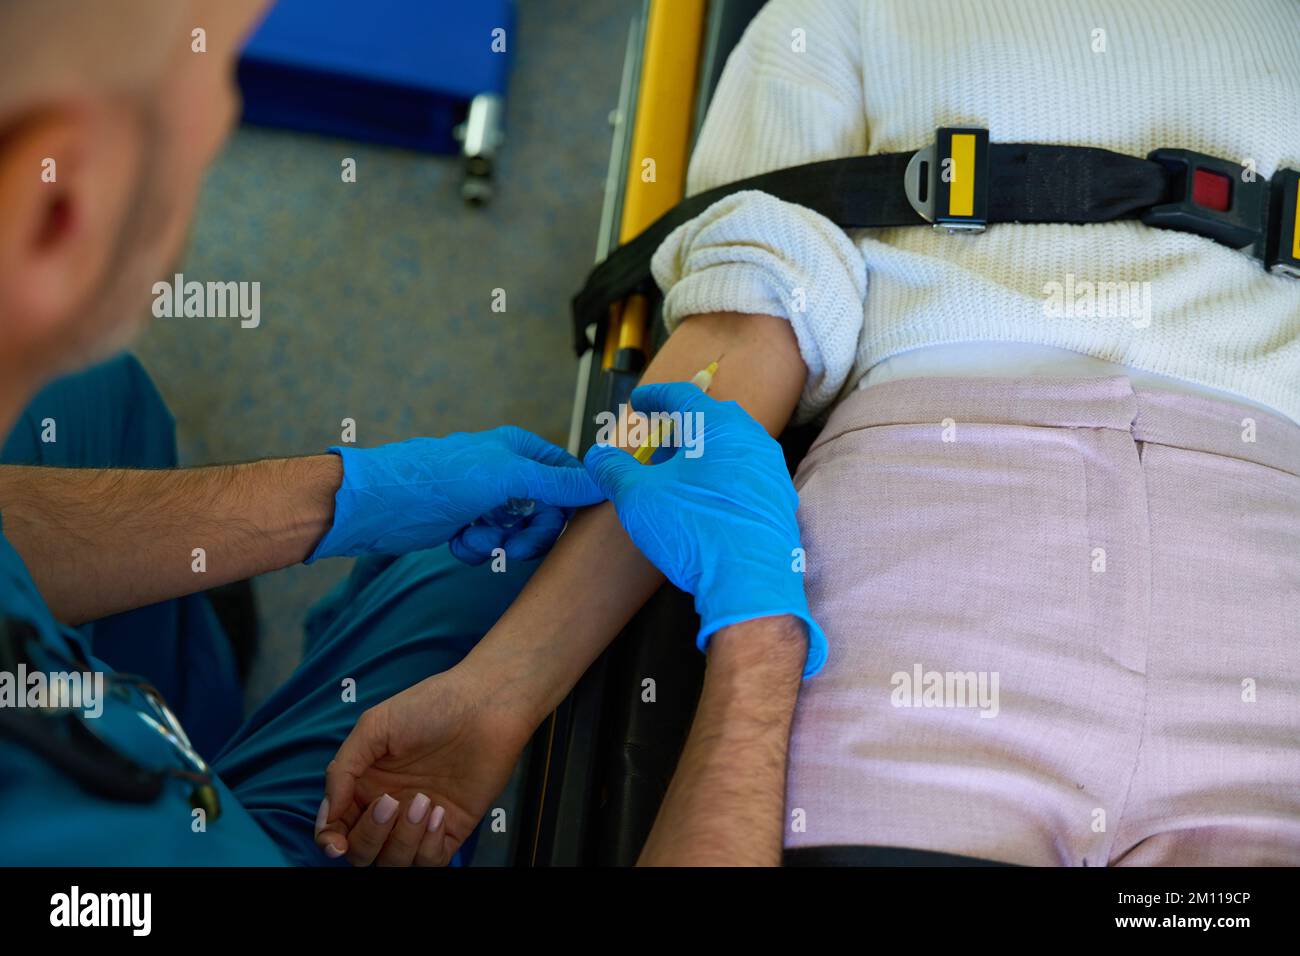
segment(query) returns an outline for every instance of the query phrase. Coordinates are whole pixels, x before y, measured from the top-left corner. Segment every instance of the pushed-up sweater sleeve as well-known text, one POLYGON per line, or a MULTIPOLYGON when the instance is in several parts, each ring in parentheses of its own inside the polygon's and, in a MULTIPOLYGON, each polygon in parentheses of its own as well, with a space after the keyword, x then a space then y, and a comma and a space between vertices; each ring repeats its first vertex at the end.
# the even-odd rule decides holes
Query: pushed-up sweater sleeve
MULTIPOLYGON (((728 195, 670 234, 653 258, 653 276, 665 295, 664 318, 670 330, 689 316, 717 311, 776 315, 791 321, 808 374, 795 419, 808 420, 826 409, 844 385, 854 363, 863 320, 867 280, 863 256, 840 227, 818 214, 755 190, 728 195)), ((867 130, 861 83, 861 48, 856 0, 771 0, 753 21, 725 67, 690 164, 687 189, 691 194, 774 169, 866 152, 867 130)))

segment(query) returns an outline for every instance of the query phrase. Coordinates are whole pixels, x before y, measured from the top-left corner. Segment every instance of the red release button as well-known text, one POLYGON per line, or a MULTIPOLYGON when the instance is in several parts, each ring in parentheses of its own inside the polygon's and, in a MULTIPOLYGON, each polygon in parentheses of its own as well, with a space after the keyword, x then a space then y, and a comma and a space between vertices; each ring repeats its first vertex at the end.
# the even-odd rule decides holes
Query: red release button
POLYGON ((1192 199, 1196 205, 1216 211, 1227 211, 1230 205, 1231 183, 1228 176, 1198 167, 1194 172, 1192 199))

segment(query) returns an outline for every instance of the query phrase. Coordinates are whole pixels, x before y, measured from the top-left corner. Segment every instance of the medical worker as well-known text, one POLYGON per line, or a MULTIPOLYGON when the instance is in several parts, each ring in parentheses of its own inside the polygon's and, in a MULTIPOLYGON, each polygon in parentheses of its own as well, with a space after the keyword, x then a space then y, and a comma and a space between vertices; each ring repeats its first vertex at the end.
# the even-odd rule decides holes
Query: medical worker
POLYGON ((0 864, 245 864, 325 861, 311 840, 325 766, 363 709, 458 660, 510 602, 573 508, 602 498, 578 460, 527 432, 512 428, 225 467, 177 470, 173 420, 139 364, 120 357, 68 376, 120 347, 181 249, 202 175, 238 113, 232 71, 238 47, 266 6, 262 0, 155 0, 103 5, 65 0, 6 0, 0 11, 0 437, 6 436, 0 468, 0 864), (292 564, 340 555, 362 555, 353 572, 309 617, 303 665, 285 685, 245 722, 231 648, 201 591, 292 564), (86 675, 62 700, 36 679, 57 674, 86 675), (207 28, 207 52, 191 49, 194 24, 207 28), (481 566, 496 551, 506 559, 503 573, 481 566))
MULTIPOLYGON (((650 851, 676 863, 694 847, 723 845, 691 838, 701 801, 727 800, 708 784, 747 772, 742 805, 732 814, 728 861, 761 844, 765 863, 779 851, 780 824, 785 740, 804 657, 819 666, 825 642, 808 616, 800 574, 761 574, 746 556, 765 550, 785 558, 798 547, 797 502, 778 447, 737 404, 713 402, 688 383, 637 394, 645 410, 708 410, 710 455, 646 468, 612 447, 584 464, 527 432, 513 428, 219 467, 177 470, 173 420, 140 365, 127 356, 97 362, 120 346, 182 244, 202 175, 238 112, 231 82, 236 51, 265 5, 263 0, 147 0, 106 6, 71 0, 6 0, 0 8, 0 434, 8 436, 0 453, 0 864, 107 865, 445 864, 466 839, 467 809, 406 788, 364 744, 404 729, 375 720, 424 698, 425 678, 452 670, 509 606, 574 509, 611 498, 637 546, 678 585, 695 594, 714 646, 700 714, 708 734, 692 738, 650 851), (354 571, 309 614, 302 664, 246 721, 231 647, 202 591, 307 560, 357 555, 354 571), (376 787, 364 821, 342 808, 347 799, 376 787), (207 52, 190 47, 195 22, 207 28, 207 52), (745 685, 737 672, 771 682, 745 685), (483 563, 504 556, 501 573, 483 563)), ((487 800, 503 781, 475 777, 488 750, 508 755, 523 722, 467 721, 468 711, 509 690, 504 668, 475 684, 460 669, 455 692, 434 694, 433 706, 408 708, 437 778, 451 775, 487 800), (443 746, 450 736, 471 750, 464 764, 443 746)))

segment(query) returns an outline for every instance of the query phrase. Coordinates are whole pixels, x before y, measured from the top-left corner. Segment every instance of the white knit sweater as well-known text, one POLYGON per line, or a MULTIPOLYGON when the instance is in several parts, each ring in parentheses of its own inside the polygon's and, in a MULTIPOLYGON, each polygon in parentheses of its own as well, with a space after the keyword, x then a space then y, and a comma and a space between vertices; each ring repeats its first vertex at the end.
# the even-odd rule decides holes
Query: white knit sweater
MULTIPOLYGON (((1300 0, 770 0, 729 59, 690 165, 690 193, 772 169, 853 154, 912 151, 932 141, 936 126, 986 126, 992 141, 1090 145, 1140 156, 1159 146, 1180 147, 1252 164, 1262 178, 1280 167, 1300 168, 1300 0)), ((996 225, 980 236, 949 237, 923 227, 843 231, 818 215, 755 191, 728 196, 671 235, 653 259, 670 327, 689 315, 713 311, 782 315, 792 321, 809 374, 798 417, 813 418, 886 358, 911 349, 965 342, 1026 343, 1063 349, 1241 396, 1300 421, 1300 280, 1268 275, 1255 259, 1205 239, 1126 222, 1090 225, 996 225), (1122 309, 1049 312, 1048 291, 1081 282, 1149 282, 1150 324, 1122 309)))

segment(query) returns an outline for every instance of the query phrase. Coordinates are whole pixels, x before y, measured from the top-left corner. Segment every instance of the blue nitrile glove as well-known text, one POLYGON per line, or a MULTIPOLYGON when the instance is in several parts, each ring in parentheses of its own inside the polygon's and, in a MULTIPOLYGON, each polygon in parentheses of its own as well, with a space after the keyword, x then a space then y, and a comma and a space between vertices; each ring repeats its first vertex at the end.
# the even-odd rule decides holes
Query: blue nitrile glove
POLYGON ((367 554, 401 554, 451 543, 451 552, 467 564, 481 564, 500 546, 508 559, 527 560, 546 552, 562 530, 572 508, 598 502, 603 498, 578 460, 560 448, 520 428, 509 426, 476 433, 457 433, 441 438, 419 438, 368 449, 333 447, 328 450, 342 457, 343 481, 336 495, 333 525, 306 562, 328 557, 367 554), (523 517, 507 513, 510 499, 535 501, 531 514, 523 517))
POLYGON ((800 535, 796 515, 798 500, 779 445, 738 403, 717 401, 689 382, 642 385, 631 394, 632 405, 640 413, 663 412, 700 413, 703 429, 697 457, 688 457, 689 448, 678 448, 661 464, 641 465, 628 453, 612 446, 593 446, 584 463, 602 492, 614 503, 620 521, 637 547, 677 587, 693 595, 701 623, 697 644, 704 651, 712 634, 724 627, 754 618, 790 614, 805 621, 810 644, 803 676, 810 677, 822 667, 828 650, 825 636, 808 611, 802 572, 795 570, 800 535))

